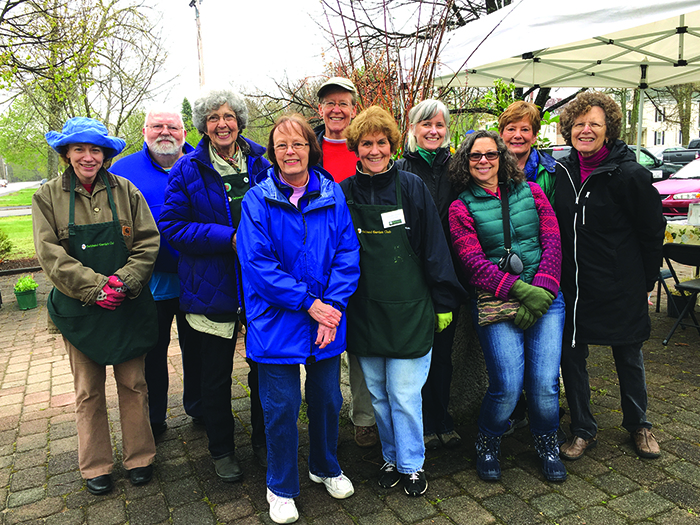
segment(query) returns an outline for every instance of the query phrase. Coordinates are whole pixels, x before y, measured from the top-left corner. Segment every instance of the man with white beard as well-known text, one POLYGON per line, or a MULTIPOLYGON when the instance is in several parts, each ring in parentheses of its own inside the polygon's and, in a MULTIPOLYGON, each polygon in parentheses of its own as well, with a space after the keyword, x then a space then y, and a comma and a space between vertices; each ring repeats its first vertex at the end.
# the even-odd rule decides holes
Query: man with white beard
MULTIPOLYGON (((203 425, 201 401, 201 373, 197 356, 188 351, 187 342, 188 333, 192 330, 179 309, 180 286, 177 271, 177 253, 161 235, 159 253, 149 285, 157 306, 159 330, 158 343, 147 355, 145 362, 145 373, 148 387, 150 424, 155 438, 167 430, 166 415, 169 383, 167 356, 173 317, 176 321, 183 364, 184 392, 183 401, 186 413, 192 417, 194 423, 203 425)), ((135 184, 144 196, 157 223, 159 217, 170 170, 181 156, 195 149, 185 142, 186 135, 181 114, 166 108, 152 108, 146 115, 143 131, 145 141, 142 150, 117 161, 109 171, 128 179, 135 184)))

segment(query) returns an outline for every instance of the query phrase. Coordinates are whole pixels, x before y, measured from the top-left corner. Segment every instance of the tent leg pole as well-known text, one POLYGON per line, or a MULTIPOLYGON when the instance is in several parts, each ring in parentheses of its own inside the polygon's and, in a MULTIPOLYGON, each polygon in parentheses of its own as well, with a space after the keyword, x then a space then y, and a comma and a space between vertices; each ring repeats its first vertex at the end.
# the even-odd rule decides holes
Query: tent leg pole
POLYGON ((643 119, 644 98, 645 96, 645 89, 640 89, 639 103, 638 108, 637 138, 636 159, 638 163, 640 159, 642 141, 643 119))

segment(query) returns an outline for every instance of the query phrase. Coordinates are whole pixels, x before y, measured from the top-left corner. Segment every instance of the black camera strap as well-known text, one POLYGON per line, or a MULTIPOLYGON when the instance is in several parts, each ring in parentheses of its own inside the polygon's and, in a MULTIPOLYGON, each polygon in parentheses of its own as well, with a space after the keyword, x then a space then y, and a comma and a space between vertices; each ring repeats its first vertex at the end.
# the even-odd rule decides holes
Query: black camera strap
POLYGON ((511 247, 510 225, 509 222, 509 207, 507 185, 506 183, 500 183, 501 191, 501 197, 502 217, 504 236, 504 247, 507 253, 510 253, 511 247))

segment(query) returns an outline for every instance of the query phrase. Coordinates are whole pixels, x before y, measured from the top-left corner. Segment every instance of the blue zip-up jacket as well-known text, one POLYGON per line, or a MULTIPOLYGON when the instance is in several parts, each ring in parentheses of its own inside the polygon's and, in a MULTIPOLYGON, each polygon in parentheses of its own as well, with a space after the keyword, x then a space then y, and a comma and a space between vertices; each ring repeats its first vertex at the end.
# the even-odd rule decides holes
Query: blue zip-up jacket
MULTIPOLYGON (((130 180, 141 192, 145 198, 155 221, 159 220, 160 215, 164 200, 165 189, 168 181, 168 173, 152 159, 148 152, 148 145, 144 142, 142 150, 122 158, 113 165, 109 171, 130 180)), ((177 273, 177 251, 170 246, 161 234, 160 247, 154 270, 164 272, 177 273)), ((186 154, 194 151, 194 147, 185 142, 182 149, 186 154)))
POLYGON ((344 312, 350 297, 356 289, 359 277, 359 245, 343 193, 327 171, 316 166, 309 169, 309 182, 306 192, 299 201, 299 209, 290 204, 291 188, 281 184, 273 168, 268 169, 267 176, 245 195, 242 205, 242 215, 237 242, 243 275, 247 315, 247 356, 257 362, 269 364, 293 364, 310 363, 338 355, 346 349, 346 320, 343 314, 334 342, 322 349, 316 344, 318 324, 307 311, 316 298, 344 312))
MULTIPOLYGON (((164 204, 158 224, 163 236, 179 252, 178 273, 181 287, 180 298, 180 309, 186 312, 200 314, 221 314, 240 313, 243 295, 237 258, 232 245, 232 238, 235 233, 229 204, 221 176, 213 167, 209 155, 209 139, 205 136, 193 152, 180 158, 172 168, 165 194, 164 204)), ((249 140, 239 136, 237 142, 247 156, 247 167, 249 183, 252 188, 256 179, 270 164, 263 156, 265 148, 249 140)))

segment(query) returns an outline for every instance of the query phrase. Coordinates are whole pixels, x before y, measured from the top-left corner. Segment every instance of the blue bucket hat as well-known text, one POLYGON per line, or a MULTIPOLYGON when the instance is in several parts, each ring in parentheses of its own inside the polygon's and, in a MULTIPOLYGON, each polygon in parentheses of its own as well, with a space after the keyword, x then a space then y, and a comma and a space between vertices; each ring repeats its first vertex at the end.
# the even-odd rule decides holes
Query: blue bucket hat
POLYGON ((83 117, 75 117, 66 121, 61 132, 51 131, 45 134, 45 138, 50 146, 59 153, 66 153, 68 145, 78 143, 94 144, 103 148, 106 160, 117 155, 124 149, 126 144, 124 140, 120 138, 109 136, 108 131, 105 125, 95 119, 83 117))

